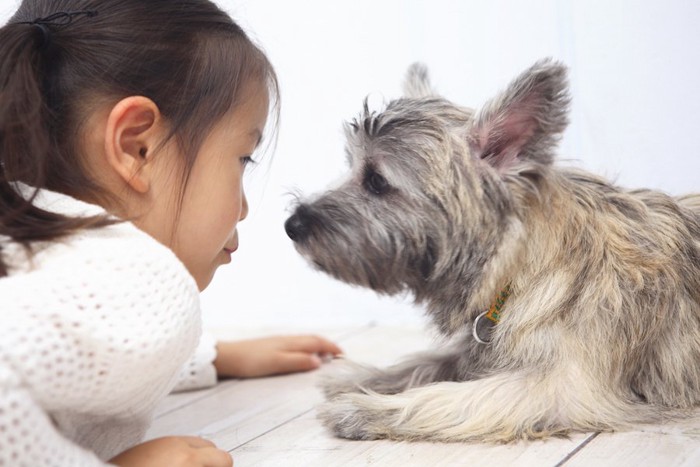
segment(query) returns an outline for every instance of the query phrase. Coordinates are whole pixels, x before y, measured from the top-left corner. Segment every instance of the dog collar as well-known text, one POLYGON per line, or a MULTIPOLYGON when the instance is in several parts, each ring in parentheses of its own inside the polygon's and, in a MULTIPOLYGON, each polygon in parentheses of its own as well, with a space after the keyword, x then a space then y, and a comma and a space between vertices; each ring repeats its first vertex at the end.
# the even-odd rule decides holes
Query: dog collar
POLYGON ((511 284, 509 283, 506 287, 502 289, 498 295, 494 299, 489 309, 479 314, 475 319, 473 323, 472 333, 475 340, 482 344, 489 344, 491 341, 491 335, 493 328, 500 320, 500 312, 505 302, 512 292, 511 284))

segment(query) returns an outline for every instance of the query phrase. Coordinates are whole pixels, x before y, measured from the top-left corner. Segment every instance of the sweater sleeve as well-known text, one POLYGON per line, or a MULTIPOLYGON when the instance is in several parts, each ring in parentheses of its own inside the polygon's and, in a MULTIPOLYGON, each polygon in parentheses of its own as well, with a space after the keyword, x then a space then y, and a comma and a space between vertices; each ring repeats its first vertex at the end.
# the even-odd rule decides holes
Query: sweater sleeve
POLYGON ((49 417, 43 409, 21 385, 17 376, 6 365, 0 365, 0 465, 11 466, 65 466, 86 467, 111 465, 100 460, 96 454, 77 445, 60 434, 49 417))
POLYGON ((172 252, 128 224, 119 224, 58 242, 44 248, 38 247, 27 268, 14 270, 13 274, 0 280, 0 373, 0 419, 6 424, 5 431, 0 430, 0 456, 24 456, 3 465, 91 465, 86 459, 108 459, 141 441, 158 403, 172 389, 179 371, 195 349, 201 332, 197 284, 172 252), (34 459, 44 451, 55 452, 56 462, 47 457, 43 463, 34 459), (31 420, 20 429, 13 429, 14 419, 31 420), (6 446, 23 443, 16 451, 6 446))
POLYGON ((173 392, 185 391, 205 388, 215 385, 217 380, 217 375, 213 362, 216 357, 216 339, 209 333, 203 332, 196 351, 186 364, 181 369, 175 386, 173 392))

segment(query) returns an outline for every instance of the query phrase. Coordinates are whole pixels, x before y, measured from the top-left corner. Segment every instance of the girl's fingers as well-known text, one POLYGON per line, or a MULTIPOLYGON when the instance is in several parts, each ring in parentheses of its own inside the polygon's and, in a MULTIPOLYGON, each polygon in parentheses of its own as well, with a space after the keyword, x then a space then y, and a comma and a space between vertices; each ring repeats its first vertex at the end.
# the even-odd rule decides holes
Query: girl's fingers
POLYGON ((291 343, 295 349, 310 353, 323 354, 330 354, 337 355, 343 353, 341 349, 334 343, 324 338, 313 335, 307 335, 305 336, 290 336, 291 343))
POLYGON ((206 439, 200 437, 192 436, 179 436, 179 438, 183 440, 190 446, 196 448, 206 448, 215 447, 214 443, 206 439))
POLYGON ((230 453, 213 447, 208 447, 200 450, 199 457, 203 465, 207 467, 233 467, 233 459, 230 453))
POLYGON ((318 368, 322 362, 320 357, 316 353, 295 352, 291 352, 280 355, 278 372, 283 373, 287 373, 312 370, 318 368))

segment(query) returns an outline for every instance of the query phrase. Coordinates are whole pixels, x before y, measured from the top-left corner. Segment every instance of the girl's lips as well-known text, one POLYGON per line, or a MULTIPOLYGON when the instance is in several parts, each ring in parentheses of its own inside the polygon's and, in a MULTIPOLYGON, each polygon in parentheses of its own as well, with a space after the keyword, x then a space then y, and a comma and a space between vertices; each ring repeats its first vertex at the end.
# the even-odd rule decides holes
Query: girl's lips
POLYGON ((232 257, 233 253, 237 250, 237 246, 233 247, 235 248, 226 248, 226 247, 222 250, 225 254, 224 264, 225 263, 229 263, 232 261, 232 257))

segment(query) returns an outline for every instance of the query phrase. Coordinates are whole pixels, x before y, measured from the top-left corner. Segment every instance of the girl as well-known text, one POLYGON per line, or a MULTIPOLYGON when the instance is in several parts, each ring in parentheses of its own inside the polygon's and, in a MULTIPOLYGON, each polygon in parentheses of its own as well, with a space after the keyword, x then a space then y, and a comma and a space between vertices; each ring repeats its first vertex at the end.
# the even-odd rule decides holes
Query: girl
POLYGON ((207 287, 217 267, 230 261, 239 244, 235 226, 249 212, 240 179, 262 137, 270 107, 276 107, 278 92, 275 75, 266 57, 225 13, 206 0, 25 0, 0 35, 0 465, 104 465, 105 459, 122 466, 231 466, 231 456, 207 441, 192 437, 171 437, 140 444, 155 406, 170 390, 214 384, 216 375, 246 377, 311 369, 320 365, 319 354, 341 352, 336 345, 319 337, 305 336, 222 343, 215 346, 200 339, 199 291, 207 287))

